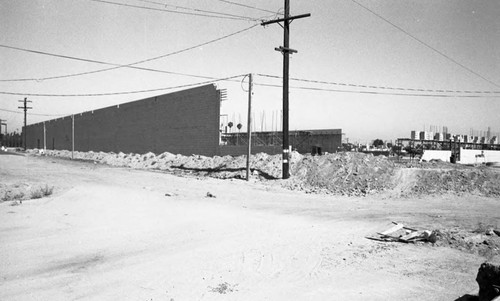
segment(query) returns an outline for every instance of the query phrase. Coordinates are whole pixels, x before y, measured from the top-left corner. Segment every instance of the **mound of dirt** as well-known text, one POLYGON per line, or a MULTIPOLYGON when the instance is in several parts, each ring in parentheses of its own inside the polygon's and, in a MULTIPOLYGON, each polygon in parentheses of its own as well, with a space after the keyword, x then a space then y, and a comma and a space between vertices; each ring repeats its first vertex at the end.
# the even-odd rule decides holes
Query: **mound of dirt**
POLYGON ((474 254, 478 254, 488 259, 494 258, 496 256, 500 255, 500 237, 494 234, 488 235, 484 232, 472 231, 467 231, 458 229, 450 230, 436 230, 437 239, 436 246, 445 246, 465 252, 474 254))
MULTIPOLYGON (((489 196, 500 196, 500 171, 489 167, 472 167, 440 162, 419 163, 417 167, 398 164, 384 156, 352 152, 344 152, 320 156, 302 155, 293 151, 290 161, 290 179, 282 182, 282 185, 290 189, 316 193, 330 193, 348 196, 362 196, 386 191, 392 195, 403 196, 413 196, 450 193, 461 194, 468 193, 489 196)), ((157 155, 151 152, 144 154, 134 154, 94 152, 74 152, 74 159, 88 160, 104 164, 141 169, 150 169, 166 171, 182 175, 207 176, 224 179, 246 177, 246 156, 221 156, 208 157, 196 155, 189 156, 177 155, 167 152, 157 155)), ((253 178, 264 180, 281 178, 282 160, 281 155, 270 155, 262 153, 251 156, 250 163, 253 178)), ((71 151, 49 151, 45 155, 71 158, 71 151)), ((38 150, 30 150, 31 154, 39 154, 38 150)))
POLYGON ((395 164, 383 156, 374 156, 370 154, 354 153, 342 153, 330 154, 322 156, 306 156, 301 160, 292 166, 291 171, 292 177, 288 184, 289 187, 313 192, 321 191, 349 196, 364 195, 382 191, 391 188, 392 184, 391 180, 394 174, 395 164))
POLYGON ((413 169, 413 176, 406 179, 406 181, 411 181, 411 184, 407 185, 406 190, 402 193, 407 196, 414 195, 444 194, 446 193, 463 194, 468 193, 472 194, 490 196, 500 196, 500 173, 489 168, 479 167, 471 167, 457 166, 457 169, 413 169))

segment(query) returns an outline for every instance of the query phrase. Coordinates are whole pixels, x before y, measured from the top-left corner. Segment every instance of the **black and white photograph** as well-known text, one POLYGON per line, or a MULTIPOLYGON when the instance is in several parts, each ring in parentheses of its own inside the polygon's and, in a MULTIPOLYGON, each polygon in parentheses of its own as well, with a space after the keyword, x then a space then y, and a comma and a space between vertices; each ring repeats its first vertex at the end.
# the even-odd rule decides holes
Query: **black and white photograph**
POLYGON ((500 301, 500 1, 470 0, 270 0, 1 0, 0 9, 0 301, 57 300, 205 301, 372 300, 500 301))

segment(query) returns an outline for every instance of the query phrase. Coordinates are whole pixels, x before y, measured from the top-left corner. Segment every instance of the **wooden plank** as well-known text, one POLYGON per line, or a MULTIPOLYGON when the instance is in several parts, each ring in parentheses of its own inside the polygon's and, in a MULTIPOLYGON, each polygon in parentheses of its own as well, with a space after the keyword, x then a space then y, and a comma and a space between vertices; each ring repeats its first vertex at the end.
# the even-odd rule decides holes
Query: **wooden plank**
MULTIPOLYGON (((419 231, 416 229, 412 228, 404 226, 403 225, 403 229, 414 231, 419 231)), ((393 221, 392 223, 396 225, 398 225, 398 223, 393 221)))
POLYGON ((414 231, 414 232, 408 234, 401 237, 400 239, 406 241, 407 241, 417 238, 422 235, 422 233, 418 231, 414 231))
POLYGON ((396 223, 395 226, 394 226, 389 229, 382 232, 376 234, 383 235, 387 235, 391 233, 395 232, 403 228, 404 226, 405 225, 401 224, 396 223))

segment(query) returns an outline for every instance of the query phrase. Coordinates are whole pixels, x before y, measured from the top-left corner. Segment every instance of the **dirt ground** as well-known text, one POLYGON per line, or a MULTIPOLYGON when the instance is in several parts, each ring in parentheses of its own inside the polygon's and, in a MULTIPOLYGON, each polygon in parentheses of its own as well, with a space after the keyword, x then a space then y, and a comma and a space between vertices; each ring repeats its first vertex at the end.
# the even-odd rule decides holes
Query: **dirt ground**
POLYGON ((179 174, 158 170, 142 170, 50 157, 5 155, 0 155, 0 191, 4 197, 0 204, 0 300, 319 300, 454 300, 467 293, 476 293, 478 288, 475 278, 480 264, 486 260, 497 261, 500 253, 498 239, 485 234, 491 228, 500 229, 500 201, 498 197, 464 193, 460 194, 408 195, 389 193, 361 196, 346 196, 285 189, 279 180, 262 181, 257 175, 249 182, 235 178, 223 179, 179 174), (365 237, 389 228, 393 220, 418 229, 439 230, 441 240, 434 244, 426 243, 410 244, 372 241, 365 237), (53 194, 30 200, 33 191, 45 187, 53 188, 53 194))

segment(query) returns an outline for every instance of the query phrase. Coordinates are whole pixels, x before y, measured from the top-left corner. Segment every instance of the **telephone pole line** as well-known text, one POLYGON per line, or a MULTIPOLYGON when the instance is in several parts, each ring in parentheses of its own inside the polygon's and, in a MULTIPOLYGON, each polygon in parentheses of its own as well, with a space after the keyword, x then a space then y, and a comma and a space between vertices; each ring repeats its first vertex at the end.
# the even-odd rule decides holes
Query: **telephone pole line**
POLYGON ((246 168, 246 180, 249 181, 250 171, 250 166, 251 146, 251 140, 252 142, 251 135, 252 135, 251 128, 252 121, 251 119, 252 109, 251 109, 253 90, 253 76, 250 72, 249 76, 249 80, 248 101, 248 110, 247 125, 248 145, 247 149, 246 168))
POLYGON ((283 158, 282 179, 289 179, 289 53, 297 53, 297 50, 289 48, 290 22, 296 19, 310 17, 310 13, 294 16, 290 16, 290 0, 285 0, 284 2, 285 10, 284 17, 279 19, 263 22, 260 24, 263 26, 275 23, 277 23, 284 28, 284 45, 276 48, 275 49, 283 54, 283 158), (283 25, 279 24, 283 21, 283 25))
POLYGON ((28 98, 24 98, 24 100, 19 100, 19 102, 23 102, 25 106, 17 108, 25 110, 24 111, 24 130, 23 128, 24 149, 26 152, 27 146, 27 138, 26 134, 27 130, 27 111, 28 109, 32 109, 32 107, 27 107, 27 102, 33 102, 26 99, 28 98))
POLYGON ((8 120, 0 119, 0 135, 2 131, 1 130, 1 126, 4 125, 5 125, 5 134, 7 134, 7 125, 6 121, 8 120))
POLYGON ((7 135, 7 124, 6 122, 7 120, 0 119, 0 144, 3 145, 3 138, 4 136, 2 134, 2 125, 5 125, 5 135, 7 135))

